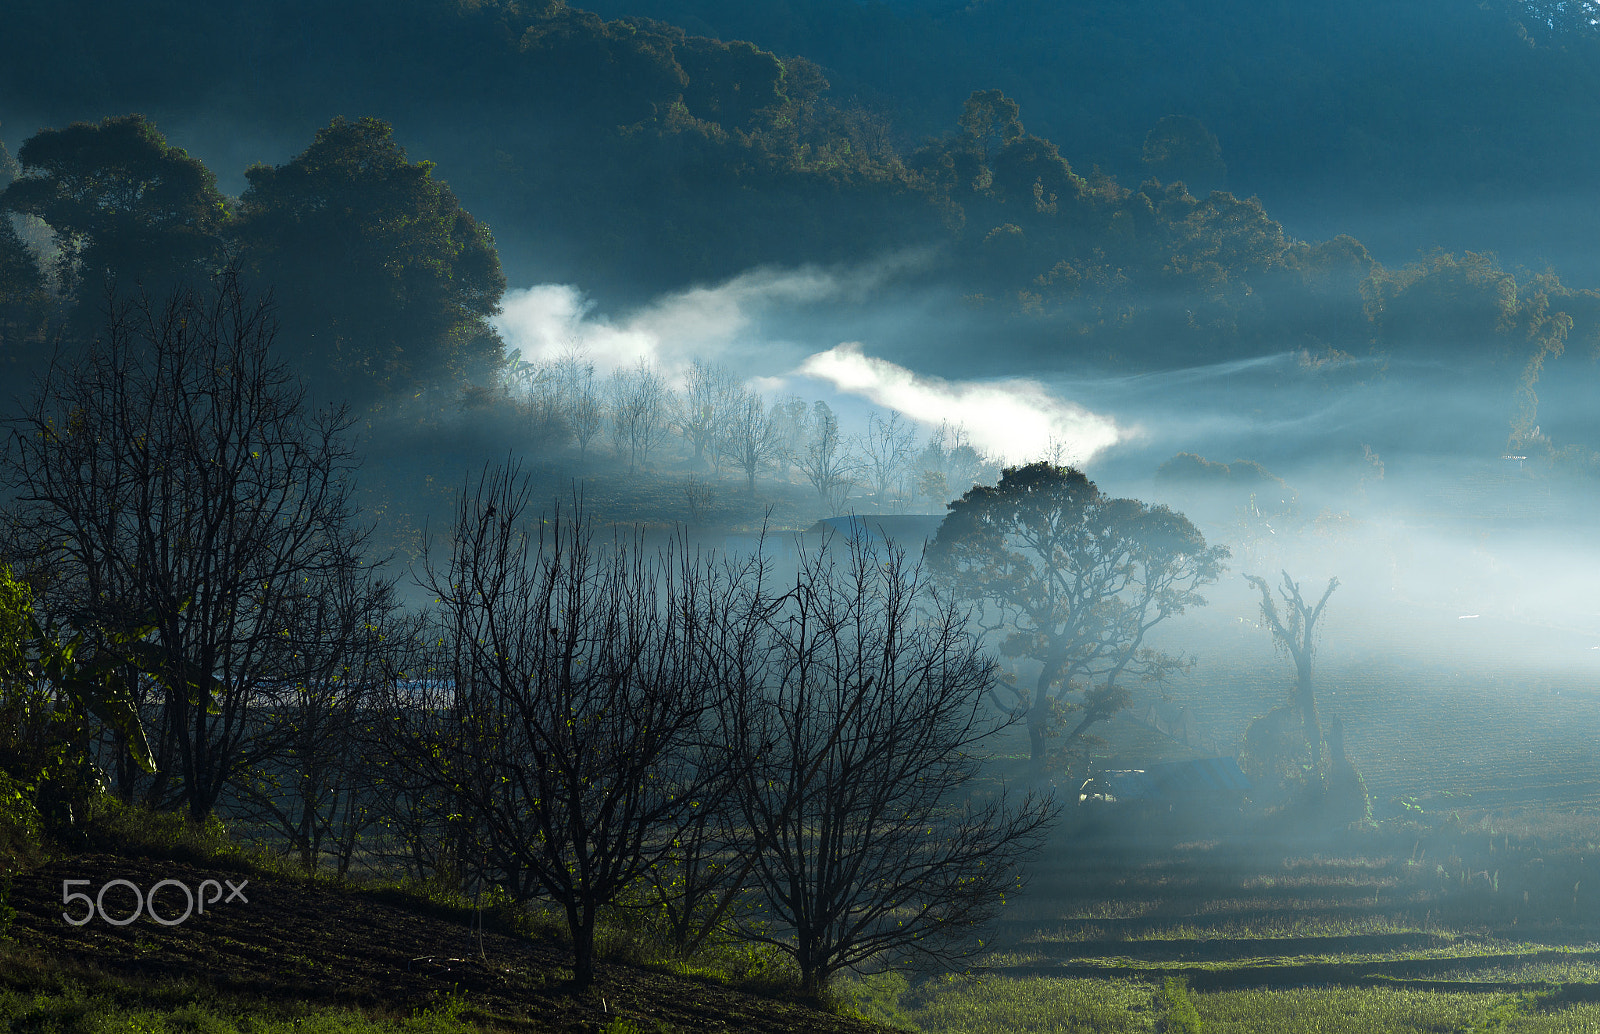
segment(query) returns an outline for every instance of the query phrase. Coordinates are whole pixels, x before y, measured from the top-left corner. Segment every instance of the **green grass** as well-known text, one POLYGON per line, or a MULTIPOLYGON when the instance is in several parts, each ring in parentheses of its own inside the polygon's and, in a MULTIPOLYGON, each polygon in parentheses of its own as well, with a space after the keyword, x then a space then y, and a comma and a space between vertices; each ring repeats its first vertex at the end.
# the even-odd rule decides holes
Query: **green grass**
POLYGON ((971 1034, 1156 1034, 1161 1013, 1152 985, 1133 981, 988 976, 975 978, 949 977, 934 980, 902 993, 886 993, 882 977, 842 983, 840 993, 852 996, 858 1012, 868 1019, 914 1030, 959 1032, 971 1034))
POLYGON ((1600 1003, 1565 1003, 1545 992, 1496 993, 1419 990, 1404 988, 1313 988, 1195 992, 1170 979, 1160 988, 1142 981, 1047 978, 944 978, 912 988, 896 973, 844 982, 858 1014, 871 1020, 913 1030, 967 1034, 1111 1034, 1203 1031, 1207 1034, 1490 1034, 1600 1034, 1600 1003))
POLYGON ((1158 996, 1165 1013, 1161 1020, 1162 1034, 1199 1034, 1203 1028, 1201 1018, 1189 995, 1186 984, 1182 978, 1166 977, 1158 996))
POLYGON ((1489 994, 1386 989, 1305 988, 1288 991, 1228 991, 1193 996, 1207 1034, 1399 1034, 1439 1034, 1443 1032, 1567 1032, 1600 1031, 1600 1005, 1580 1004, 1546 1009, 1539 995, 1502 993, 1489 994))

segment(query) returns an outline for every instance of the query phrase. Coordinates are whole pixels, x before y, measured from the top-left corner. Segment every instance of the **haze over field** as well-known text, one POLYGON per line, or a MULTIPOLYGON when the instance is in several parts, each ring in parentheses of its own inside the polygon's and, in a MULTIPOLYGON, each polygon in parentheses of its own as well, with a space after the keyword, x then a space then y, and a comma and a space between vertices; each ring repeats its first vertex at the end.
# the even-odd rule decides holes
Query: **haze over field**
POLYGON ((1592 0, 1267 1, 1160 7, 1095 0, 357 0, 351 3, 15 0, 0 11, 0 409, 0 873, 89 839, 83 819, 205 832, 216 817, 305 872, 399 880, 436 903, 495 900, 509 936, 560 928, 559 1018, 627 1034, 612 980, 624 957, 825 1002, 843 986, 877 1016, 928 1030, 981 1029, 939 1009, 1007 1007, 993 1029, 1082 1030, 1281 1030, 1318 989, 1419 996, 1414 1029, 1581 1030, 1600 988, 1600 307, 1600 7, 1592 0), (915 956, 936 972, 977 959, 999 976, 960 991, 906 967, 915 956))

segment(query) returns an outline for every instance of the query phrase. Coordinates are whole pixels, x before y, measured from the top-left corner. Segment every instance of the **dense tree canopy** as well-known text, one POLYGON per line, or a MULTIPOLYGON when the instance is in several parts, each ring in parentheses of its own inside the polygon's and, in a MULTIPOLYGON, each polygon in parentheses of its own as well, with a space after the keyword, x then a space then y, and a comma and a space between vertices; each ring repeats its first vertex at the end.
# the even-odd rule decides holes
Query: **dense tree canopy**
POLYGON ((958 594, 984 608, 980 618, 1003 637, 1002 653, 1038 665, 1031 687, 1013 685, 1016 709, 1026 712, 1034 764, 1047 764, 1046 739, 1068 727, 1065 746, 1070 749, 1093 725, 1112 716, 1131 702, 1127 681, 1160 679, 1179 662, 1150 649, 1145 637, 1156 624, 1206 602, 1197 590, 1217 579, 1230 552, 1223 546, 1207 546, 1203 536, 1182 514, 1135 500, 1107 497, 1077 469, 1040 462, 1006 469, 996 486, 976 486, 953 503, 930 549, 933 564, 958 594))
MULTIPOLYGON (((1277 201, 1199 189, 1220 176, 1222 140, 1231 183, 1268 192, 1271 169, 1337 142, 1322 171, 1390 162, 1389 192, 1429 185, 1431 210, 1444 209, 1452 183, 1470 182, 1478 201, 1524 185, 1506 170, 1571 150, 1527 143, 1556 129, 1569 141, 1588 115, 1560 118, 1595 67, 1596 34, 1538 19, 1512 0, 1440 14, 1441 3, 1359 7, 1373 38, 1351 33, 1356 13, 1266 2, 1215 15, 1257 29, 1238 35, 1209 24, 1197 38, 1187 9, 1158 25, 1113 5, 974 4, 926 14, 821 0, 783 9, 786 36, 767 14, 714 1, 676 3, 687 28, 633 16, 614 20, 562 3, 422 1, 380 11, 366 0, 331 11, 302 0, 249 10, 242 58, 153 70, 124 57, 158 48, 201 50, 230 23, 213 12, 178 21, 166 7, 64 27, 54 8, 26 0, 12 18, 68 60, 94 61, 97 75, 55 90, 32 110, 99 111, 94 82, 192 115, 191 97, 215 98, 218 125, 245 114, 265 137, 302 141, 318 111, 371 110, 393 119, 407 142, 450 164, 452 191, 404 157, 388 130, 340 119, 297 159, 252 171, 245 219, 232 226, 252 272, 279 291, 286 348, 321 383, 359 394, 448 383, 493 363, 497 346, 485 329, 500 283, 491 256, 501 249, 520 282, 567 281, 621 303, 766 264, 833 263, 928 246, 930 276, 1014 328, 1042 361, 1152 367, 1304 348, 1312 353, 1428 350, 1516 363, 1513 435, 1526 443, 1538 427, 1535 382, 1571 340, 1592 338, 1594 297, 1512 272, 1486 253, 1388 271, 1353 237, 1308 244, 1285 231, 1277 201), (1542 100, 1535 113, 1484 92, 1436 61, 1411 69, 1417 90, 1338 74, 1411 33, 1435 33, 1445 21, 1460 29, 1446 48, 1460 67, 1493 68, 1542 100), (1134 84, 1149 95, 1075 106, 1064 124, 1060 102, 1131 61, 1134 47, 1169 55, 1170 80, 1187 83, 1214 54, 1250 49, 1224 81, 1174 95, 1159 76, 1134 84), (955 74, 966 58, 934 58, 950 32, 1034 53, 1072 27, 1085 63, 1050 61, 1056 94, 1017 71, 955 74), (1308 91, 1317 99, 1282 127, 1257 111, 1308 91), (895 96, 863 86, 868 55, 895 76, 895 96), (700 36, 732 17, 754 43, 700 36), (876 41, 865 49, 821 30, 851 24, 876 41), (493 254, 483 225, 451 203, 457 195, 501 232, 493 254), (1510 324, 1497 293, 1508 276, 1519 286, 1510 324), (1462 159, 1445 170, 1428 164, 1447 151, 1462 159), (937 69, 937 88, 904 88, 937 69), (1359 111, 1396 111, 1380 125, 1359 111), (826 69, 793 51, 827 57, 826 69), (370 164, 348 157, 372 147, 370 164)), ((38 340, 49 303, 22 250, 1 241, 10 318, 38 340)), ((0 83, 25 98, 28 61, 0 65, 0 83)), ((70 212, 51 231, 87 248, 70 212)), ((610 13, 645 10, 617 0, 610 13)))
POLYGON ((76 123, 62 130, 43 130, 24 143, 17 154, 24 173, 0 193, 0 209, 37 217, 50 226, 60 253, 60 278, 82 301, 98 304, 107 287, 143 288, 158 293, 213 272, 222 259, 228 211, 213 174, 198 160, 170 144, 143 115, 104 118, 99 124, 76 123))
POLYGON ((284 312, 284 341, 292 355, 309 370, 327 371, 345 391, 360 394, 382 388, 417 388, 497 367, 503 360, 501 343, 487 320, 496 313, 505 282, 489 229, 464 210, 448 185, 433 178, 433 162, 410 162, 387 124, 372 117, 354 121, 338 118, 318 133, 311 146, 284 166, 255 166, 246 173, 250 186, 241 199, 241 238, 245 260, 261 282, 272 285, 284 312))

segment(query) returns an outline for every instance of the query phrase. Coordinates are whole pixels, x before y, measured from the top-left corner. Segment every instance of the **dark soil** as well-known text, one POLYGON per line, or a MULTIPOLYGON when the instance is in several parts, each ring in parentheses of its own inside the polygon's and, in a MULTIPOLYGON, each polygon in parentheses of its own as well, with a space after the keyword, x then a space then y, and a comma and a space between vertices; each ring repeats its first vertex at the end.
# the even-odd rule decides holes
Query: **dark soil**
MULTIPOLYGON (((333 888, 162 860, 87 854, 56 862, 17 877, 10 900, 17 913, 11 933, 20 951, 69 976, 76 973, 153 984, 176 982, 266 1001, 364 1008, 399 1015, 438 1005, 453 993, 465 998, 466 1017, 489 1025, 531 1031, 597 1031, 620 1016, 648 1029, 693 1031, 824 1032, 862 1034, 883 1029, 790 1002, 619 963, 604 963, 595 986, 580 995, 569 987, 571 957, 565 947, 487 931, 480 938, 467 924, 333 888), (114 927, 97 916, 84 926, 69 925, 64 910, 79 918, 87 910, 82 900, 63 906, 63 880, 88 880, 70 889, 95 897, 110 880, 128 880, 146 894, 162 880, 178 880, 193 891, 205 880, 217 880, 223 900, 173 926, 161 926, 146 913, 127 925, 114 927), (247 879, 242 900, 227 901, 229 880, 237 886, 247 879)), ((105 892, 104 911, 116 920, 134 909, 133 891, 120 885, 105 892)), ((157 909, 169 920, 184 914, 185 893, 168 884, 159 892, 157 909)))

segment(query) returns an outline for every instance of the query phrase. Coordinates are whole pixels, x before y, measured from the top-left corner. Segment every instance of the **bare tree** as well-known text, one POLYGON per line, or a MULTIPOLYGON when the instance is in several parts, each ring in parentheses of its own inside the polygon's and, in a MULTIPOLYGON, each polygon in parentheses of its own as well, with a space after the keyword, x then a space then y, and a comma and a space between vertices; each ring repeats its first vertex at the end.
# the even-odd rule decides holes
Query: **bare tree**
POLYGON ((574 443, 578 446, 580 459, 585 457, 590 445, 603 429, 605 421, 605 407, 599 386, 596 381, 594 364, 579 349, 571 348, 556 361, 557 380, 561 385, 561 394, 566 402, 566 422, 574 443))
POLYGON ((806 435, 806 448, 795 457, 795 464, 833 514, 841 513, 853 487, 858 466, 842 438, 836 416, 824 402, 818 401, 814 405, 806 435))
POLYGON ((666 427, 670 401, 668 388, 658 373, 643 359, 632 368, 613 372, 610 388, 611 417, 613 422, 613 439, 619 456, 626 452, 630 472, 645 462, 659 444, 666 427))
POLYGON ((726 441, 724 448, 735 464, 746 475, 748 492, 754 496, 756 475, 775 457, 781 446, 778 429, 771 419, 761 395, 753 392, 744 392, 732 409, 724 429, 726 441))
POLYGON ((431 673, 413 682, 412 701, 393 710, 398 765, 452 798, 457 856, 521 900, 547 895, 564 909, 573 941, 576 985, 588 986, 594 975, 594 937, 599 911, 671 852, 674 830, 710 776, 688 746, 701 737, 717 676, 704 670, 706 618, 731 595, 709 581, 704 567, 684 555, 650 558, 628 541, 598 545, 580 513, 544 522, 530 509, 531 483, 514 468, 487 471, 464 492, 447 560, 429 559, 423 582, 440 600, 442 654, 431 673))
POLYGON ((838 970, 891 962, 908 954, 947 960, 977 946, 971 931, 998 913, 1005 892, 1016 885, 1016 864, 1039 845, 1055 805, 1031 795, 1016 804, 1001 793, 972 792, 984 740, 1012 720, 985 707, 994 668, 957 608, 939 597, 899 549, 881 555, 856 542, 843 557, 826 547, 804 558, 795 589, 766 621, 767 632, 734 725, 744 757, 739 804, 753 839, 752 874, 778 927, 746 926, 746 936, 774 945, 795 958, 806 993, 819 994, 838 970))
POLYGON ((54 365, 25 415, 11 422, 8 479, 18 498, 13 527, 54 575, 57 605, 91 625, 117 628, 132 614, 147 615, 154 626, 146 652, 167 691, 158 702, 157 775, 147 794, 161 801, 178 775, 177 796, 196 822, 208 816, 245 755, 251 704, 278 678, 288 662, 282 630, 308 589, 358 564, 365 537, 352 523, 351 480, 356 463, 344 435, 352 421, 343 410, 309 415, 303 387, 271 353, 276 326, 269 301, 249 297, 235 273, 220 275, 209 295, 180 290, 161 302, 111 303, 103 337, 78 359, 54 365))
POLYGON ((720 464, 721 442, 728 417, 740 393, 737 381, 726 368, 695 360, 690 367, 682 395, 678 398, 673 420, 674 429, 694 449, 694 464, 697 469, 705 466, 705 454, 709 449, 720 464))
POLYGON ((381 700, 381 688, 395 674, 395 644, 410 637, 398 615, 393 583, 358 569, 347 569, 309 589, 290 613, 284 635, 293 643, 293 654, 280 682, 266 687, 251 736, 250 764, 235 782, 243 811, 284 838, 306 872, 316 873, 325 855, 332 855, 338 877, 347 876, 359 846, 378 821, 370 723, 381 700))
POLYGON ((875 412, 869 417, 867 430, 859 439, 866 478, 874 491, 876 508, 881 512, 885 501, 897 486, 914 453, 915 429, 906 422, 898 412, 892 411, 888 419, 875 412))
POLYGON ((1315 642, 1315 626, 1338 583, 1337 577, 1331 578, 1324 592, 1315 605, 1311 605, 1302 597, 1300 587, 1284 570, 1279 590, 1283 603, 1281 611, 1264 579, 1254 575, 1244 576, 1261 593, 1260 614, 1277 647, 1293 659, 1297 672, 1295 702, 1302 714, 1305 738, 1311 750, 1312 771, 1320 772, 1322 737, 1312 677, 1315 642))
POLYGON ((769 421, 772 425, 778 444, 773 456, 773 461, 778 479, 788 481, 789 469, 806 447, 806 439, 808 408, 804 400, 791 395, 774 404, 769 414, 769 421))
POLYGON ((983 451, 972 445, 969 434, 964 426, 943 422, 933 434, 916 463, 917 468, 922 471, 934 470, 943 474, 946 491, 951 494, 963 494, 975 484, 997 481, 1000 475, 1000 465, 983 451))
POLYGON ((519 359, 512 363, 506 377, 510 384, 521 390, 520 405, 525 418, 530 439, 538 444, 564 446, 572 437, 567 422, 571 402, 566 396, 567 385, 557 363, 524 361, 519 359))
POLYGON ((768 590, 769 564, 761 549, 755 555, 739 559, 725 559, 711 568, 697 640, 701 678, 716 685, 715 706, 688 747, 703 778, 703 788, 672 834, 672 850, 646 873, 670 943, 680 958, 689 958, 715 935, 728 933, 730 925, 751 912, 755 892, 749 883, 760 845, 742 816, 737 797, 748 773, 747 760, 736 744, 746 725, 741 719, 750 679, 758 675, 768 620, 783 598, 768 590))

